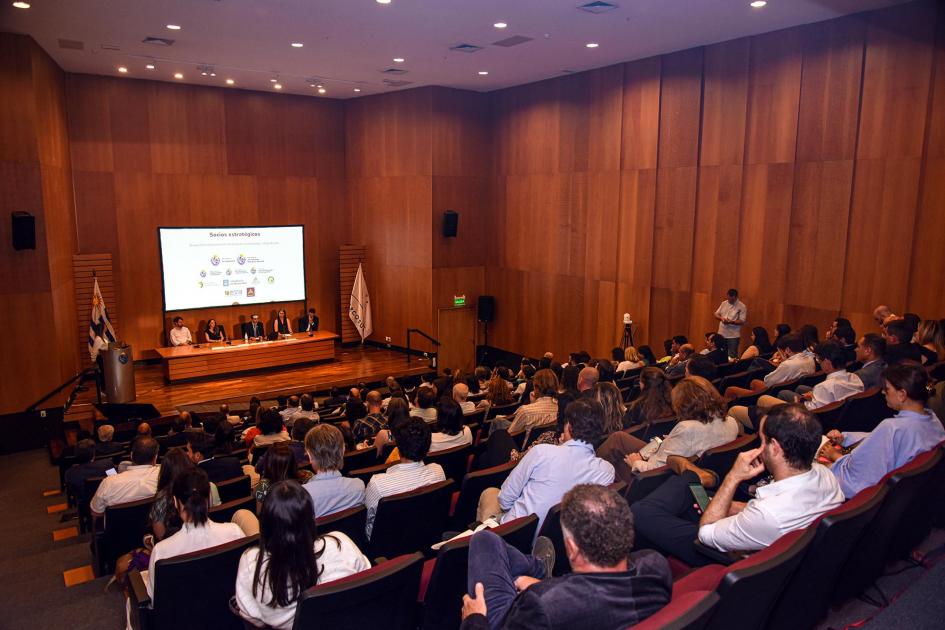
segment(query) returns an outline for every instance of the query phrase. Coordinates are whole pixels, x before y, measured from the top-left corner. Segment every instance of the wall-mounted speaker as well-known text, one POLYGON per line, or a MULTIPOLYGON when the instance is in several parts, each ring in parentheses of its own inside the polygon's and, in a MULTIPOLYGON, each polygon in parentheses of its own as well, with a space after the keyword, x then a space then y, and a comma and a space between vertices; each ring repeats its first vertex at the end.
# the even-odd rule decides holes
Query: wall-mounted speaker
POLYGON ((14 250, 36 249, 35 226, 35 217, 27 212, 19 211, 11 212, 12 228, 12 242, 14 250))
POLYGON ((456 237, 458 232, 458 214, 454 211, 448 210, 443 213, 443 237, 456 237))
POLYGON ((495 297, 490 295, 481 295, 478 297, 477 310, 477 319, 482 322, 493 322, 495 315, 495 297))

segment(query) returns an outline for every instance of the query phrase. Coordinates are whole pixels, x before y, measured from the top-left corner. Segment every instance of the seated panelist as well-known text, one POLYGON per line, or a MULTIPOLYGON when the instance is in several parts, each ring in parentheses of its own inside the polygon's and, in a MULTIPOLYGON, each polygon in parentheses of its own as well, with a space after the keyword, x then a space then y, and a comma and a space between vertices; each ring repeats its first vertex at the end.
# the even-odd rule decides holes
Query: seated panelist
POLYGON ((288 335, 293 333, 291 324, 287 317, 285 309, 279 309, 277 316, 273 323, 273 332, 277 335, 288 335))
POLYGON ((317 331, 319 326, 319 319, 314 308, 309 308, 306 316, 299 319, 299 332, 308 332, 308 333, 317 331))
POLYGON ((169 341, 171 346, 175 346, 189 345, 193 343, 191 332, 184 325, 182 316, 176 316, 173 320, 173 324, 174 326, 169 333, 169 341))
POLYGON ((259 341, 265 337, 264 325, 260 321, 258 314, 253 313, 249 322, 245 323, 243 326, 244 336, 248 337, 250 340, 259 341))
POLYGON ((208 343, 218 341, 226 341, 227 337, 224 328, 218 324, 214 318, 211 318, 208 322, 204 332, 205 340, 208 343))

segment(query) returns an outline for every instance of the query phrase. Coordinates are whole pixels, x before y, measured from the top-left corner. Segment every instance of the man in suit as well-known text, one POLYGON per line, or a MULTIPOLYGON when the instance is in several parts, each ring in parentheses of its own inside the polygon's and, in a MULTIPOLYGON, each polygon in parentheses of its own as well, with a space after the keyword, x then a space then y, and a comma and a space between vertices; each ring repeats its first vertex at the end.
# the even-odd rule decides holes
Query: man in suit
POLYGON ((306 316, 300 318, 298 328, 299 332, 313 332, 318 330, 319 324, 319 319, 314 308, 309 308, 306 316))
POLYGON ((855 373, 863 383, 865 389, 882 386, 882 373, 887 366, 885 361, 886 341, 882 336, 876 333, 869 333, 861 337, 856 347, 856 359, 860 362, 861 366, 855 373))
POLYGON ((467 630, 510 628, 568 628, 573 627, 628 628, 644 620, 669 602, 672 589, 671 571, 665 558, 650 550, 633 552, 634 532, 633 517, 625 500, 606 486, 587 484, 575 486, 562 498, 560 516, 565 548, 572 571, 560 577, 551 577, 549 573, 554 564, 554 547, 547 538, 539 537, 533 556, 526 556, 487 529, 474 534, 470 542, 468 569, 468 595, 464 596, 462 629, 467 630))
POLYGON ((95 446, 95 457, 101 457, 118 454, 124 452, 127 448, 123 445, 114 443, 113 441, 115 430, 113 426, 109 424, 105 424, 98 427, 97 434, 99 441, 95 446))
POLYGON ((213 437, 196 433, 188 433, 187 451, 192 460, 207 473, 210 482, 220 482, 244 475, 239 459, 235 456, 227 455, 215 456, 215 446, 213 437))
POLYGON ((265 337, 265 328, 259 318, 258 314, 253 313, 249 322, 244 324, 244 336, 248 336, 250 340, 259 341, 265 337))
POLYGON ((727 342, 721 334, 715 333, 709 338, 708 343, 709 352, 705 356, 716 365, 728 363, 729 358, 727 342))
POLYGON ((919 344, 911 342, 914 332, 905 320, 899 319, 887 323, 885 332, 886 346, 885 358, 889 366, 904 360, 909 360, 921 363, 922 355, 919 344))
POLYGON ((66 486, 71 495, 82 504, 85 481, 92 478, 105 476, 107 470, 114 467, 112 460, 108 458, 93 460, 96 453, 96 443, 90 439, 83 439, 76 444, 75 451, 76 464, 66 471, 64 478, 66 486))

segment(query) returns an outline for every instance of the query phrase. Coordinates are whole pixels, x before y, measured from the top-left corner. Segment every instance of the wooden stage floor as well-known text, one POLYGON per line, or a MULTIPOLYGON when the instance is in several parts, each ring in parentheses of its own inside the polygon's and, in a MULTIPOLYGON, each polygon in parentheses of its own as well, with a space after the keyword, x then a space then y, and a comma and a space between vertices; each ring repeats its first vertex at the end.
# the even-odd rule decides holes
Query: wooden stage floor
MULTIPOLYGON (((350 386, 358 382, 380 381, 390 375, 397 377, 423 374, 430 371, 429 360, 414 357, 408 367, 405 354, 371 346, 345 348, 337 345, 335 360, 306 366, 299 366, 196 381, 170 384, 164 381, 163 366, 159 364, 136 366, 136 403, 152 403, 163 415, 172 413, 184 406, 234 401, 244 401, 255 395, 263 399, 307 391, 324 390, 334 386, 350 386)), ((70 410, 70 415, 85 415, 93 410, 94 388, 83 393, 70 410)))

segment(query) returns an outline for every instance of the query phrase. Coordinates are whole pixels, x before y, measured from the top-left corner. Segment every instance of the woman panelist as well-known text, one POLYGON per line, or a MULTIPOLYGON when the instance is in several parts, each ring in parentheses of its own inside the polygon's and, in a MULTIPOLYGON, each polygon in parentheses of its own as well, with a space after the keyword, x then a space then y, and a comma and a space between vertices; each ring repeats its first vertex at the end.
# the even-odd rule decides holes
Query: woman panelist
POLYGON ((205 339, 207 343, 218 341, 226 341, 226 335, 222 326, 218 325, 215 319, 211 318, 208 322, 205 331, 205 339))
POLYGON ((273 323, 273 332, 279 335, 289 335, 293 333, 290 321, 287 317, 285 309, 280 309, 276 319, 273 323))

